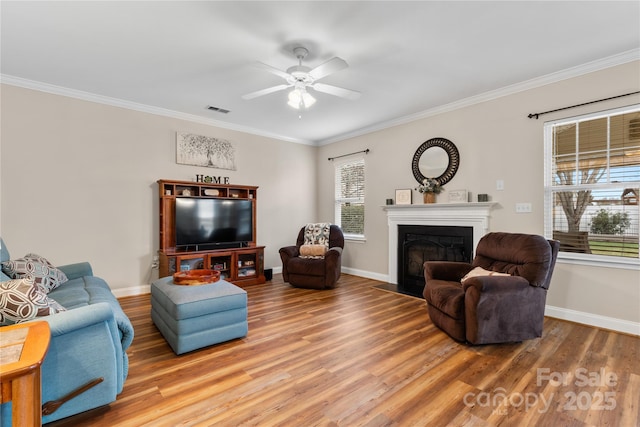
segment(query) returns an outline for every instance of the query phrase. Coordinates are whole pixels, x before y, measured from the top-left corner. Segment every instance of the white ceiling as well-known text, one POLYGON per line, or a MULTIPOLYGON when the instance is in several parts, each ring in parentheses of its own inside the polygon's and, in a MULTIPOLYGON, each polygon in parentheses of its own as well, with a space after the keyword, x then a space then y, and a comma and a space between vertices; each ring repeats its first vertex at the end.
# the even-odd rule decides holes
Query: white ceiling
POLYGON ((183 1, 36 2, 1 1, 1 75, 5 83, 51 91, 209 123, 220 126, 302 143, 322 144, 405 121, 449 105, 538 82, 551 75, 562 76, 595 63, 611 64, 640 58, 640 1, 511 1, 411 1, 259 2, 183 1), (312 68, 337 55, 347 61, 350 67, 324 78, 321 82, 360 91, 362 97, 354 102, 314 91, 318 103, 301 114, 287 105, 286 90, 251 100, 242 100, 241 95, 282 83, 282 79, 255 66, 258 61, 283 70, 298 63, 290 50, 299 43, 311 51, 305 63, 312 68), (226 115, 205 109, 210 105, 230 110, 226 115))

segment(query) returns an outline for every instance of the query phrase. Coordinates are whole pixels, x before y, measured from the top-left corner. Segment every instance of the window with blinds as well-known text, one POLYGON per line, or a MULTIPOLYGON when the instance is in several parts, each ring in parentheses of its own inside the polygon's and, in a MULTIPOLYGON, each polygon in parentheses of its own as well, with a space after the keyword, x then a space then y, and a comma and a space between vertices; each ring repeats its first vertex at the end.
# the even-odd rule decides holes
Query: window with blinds
POLYGON ((335 223, 341 227, 346 237, 364 237, 364 224, 365 172, 365 163, 363 158, 353 160, 344 162, 336 163, 335 168, 335 223))
POLYGON ((639 260, 640 184, 640 104, 629 107, 553 122, 545 123, 545 234, 561 242, 560 251, 575 254, 585 254, 586 259, 596 255, 639 260))

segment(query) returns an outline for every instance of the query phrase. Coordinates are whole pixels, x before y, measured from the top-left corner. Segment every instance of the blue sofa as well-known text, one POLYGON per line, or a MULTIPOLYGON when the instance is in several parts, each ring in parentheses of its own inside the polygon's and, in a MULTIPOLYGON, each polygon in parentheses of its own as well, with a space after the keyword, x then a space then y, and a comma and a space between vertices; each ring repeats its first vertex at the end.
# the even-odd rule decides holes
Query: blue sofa
MULTIPOLYGON (((85 262, 56 267, 65 273, 69 280, 47 294, 68 310, 66 311, 35 319, 48 321, 51 331, 51 340, 47 354, 42 365, 42 403, 61 398, 96 378, 105 378, 100 383, 65 403, 50 415, 43 416, 43 423, 47 423, 111 403, 122 390, 128 371, 128 357, 126 352, 132 341, 134 333, 131 323, 122 310, 117 300, 104 280, 93 275, 90 263, 85 262)), ((0 406, 0 425, 11 426, 11 402, 0 406)), ((0 263, 9 260, 11 256, 1 239, 0 263)), ((0 281, 10 280, 8 276, 0 271, 0 281)))

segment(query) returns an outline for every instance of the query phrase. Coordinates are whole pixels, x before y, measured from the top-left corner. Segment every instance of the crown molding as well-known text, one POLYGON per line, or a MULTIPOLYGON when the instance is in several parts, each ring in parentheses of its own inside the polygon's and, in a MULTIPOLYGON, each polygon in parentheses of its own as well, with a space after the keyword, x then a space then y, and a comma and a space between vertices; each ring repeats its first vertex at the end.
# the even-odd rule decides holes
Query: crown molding
POLYGON ((0 74, 0 83, 48 93, 106 105, 182 120, 236 131, 306 145, 316 145, 315 142, 293 138, 282 135, 270 133, 257 129, 249 127, 236 125, 225 122, 157 107, 147 105, 73 89, 26 79, 5 74, 0 74))
POLYGON ((0 83, 78 99, 146 113, 158 115, 231 130, 305 145, 322 146, 419 120, 510 95, 616 66, 635 61, 640 60, 640 49, 634 49, 557 72, 518 83, 439 106, 414 114, 401 117, 330 138, 317 141, 303 140, 278 134, 274 134, 250 127, 236 125, 225 122, 124 100, 21 78, 5 74, 0 74, 0 83))
POLYGON ((322 146, 393 127, 477 104, 558 82, 627 63, 640 60, 640 49, 634 49, 625 52, 546 75, 466 98, 414 114, 383 122, 332 138, 319 141, 318 145, 322 146))

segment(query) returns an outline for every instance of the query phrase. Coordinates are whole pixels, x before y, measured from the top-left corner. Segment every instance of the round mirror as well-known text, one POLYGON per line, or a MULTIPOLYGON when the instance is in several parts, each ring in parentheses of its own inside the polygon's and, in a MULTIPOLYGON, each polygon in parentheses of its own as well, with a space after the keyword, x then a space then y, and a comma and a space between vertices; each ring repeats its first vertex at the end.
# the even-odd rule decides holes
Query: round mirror
POLYGON ((456 147, 450 140, 443 138, 434 138, 425 142, 419 147, 414 155, 412 163, 412 169, 415 179, 421 184, 425 178, 433 178, 437 180, 440 185, 444 185, 451 180, 457 171, 459 164, 459 153, 456 147))
POLYGON ((435 146, 428 149, 428 152, 423 153, 420 158, 418 163, 419 171, 426 177, 438 177, 446 171, 449 163, 449 158, 447 153, 442 147, 435 146))

